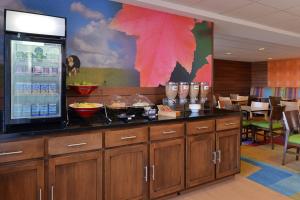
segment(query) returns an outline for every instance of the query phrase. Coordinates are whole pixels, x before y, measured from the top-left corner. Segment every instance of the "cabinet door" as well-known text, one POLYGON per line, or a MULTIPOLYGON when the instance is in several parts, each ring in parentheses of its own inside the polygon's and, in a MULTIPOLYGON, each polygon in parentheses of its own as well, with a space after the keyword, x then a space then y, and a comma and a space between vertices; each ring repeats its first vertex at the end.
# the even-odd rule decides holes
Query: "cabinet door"
POLYGON ((151 170, 150 195, 151 199, 177 192, 184 189, 184 139, 176 139, 174 140, 157 142, 151 144, 150 151, 150 164, 151 170))
POLYGON ((143 145, 138 145, 123 147, 107 150, 105 152, 105 194, 106 200, 140 200, 147 199, 147 194, 148 170, 147 165, 148 167, 147 144, 143 145))
POLYGON ((207 182, 211 181, 215 179, 215 164, 216 160, 215 147, 215 133, 209 133, 201 135, 189 137, 187 139, 187 158, 186 181, 187 187, 191 187, 207 182))
POLYGON ((101 159, 101 154, 98 150, 94 152, 78 154, 74 154, 66 156, 57 157, 49 159, 49 200, 101 200, 102 194, 102 183, 101 178, 102 174, 101 159))
POLYGON ((44 188, 44 161, 30 161, 28 162, 21 162, 13 164, 4 165, 0 166, 0 199, 7 200, 43 200, 45 195, 44 188))
POLYGON ((227 131, 217 132, 216 137, 216 145, 217 159, 216 178, 220 178, 238 173, 240 170, 240 129, 235 129, 227 131))

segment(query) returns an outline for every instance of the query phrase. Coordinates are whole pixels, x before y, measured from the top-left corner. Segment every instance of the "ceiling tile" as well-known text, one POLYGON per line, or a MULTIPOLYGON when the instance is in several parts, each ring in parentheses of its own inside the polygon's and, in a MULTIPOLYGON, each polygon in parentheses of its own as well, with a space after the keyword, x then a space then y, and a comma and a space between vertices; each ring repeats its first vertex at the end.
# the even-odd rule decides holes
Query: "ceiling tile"
POLYGON ((285 11, 291 14, 295 15, 300 16, 300 6, 297 6, 290 8, 286 10, 285 11))
POLYGON ((192 6, 195 8, 204 9, 202 10, 210 11, 218 13, 222 13, 226 11, 233 10, 247 5, 253 2, 249 0, 222 0, 222 2, 221 4, 219 0, 200 0, 191 5, 192 6))
POLYGON ((248 5, 231 11, 222 13, 223 14, 229 16, 247 20, 250 20, 261 17, 277 12, 277 9, 260 4, 256 3, 253 3, 248 5))
POLYGON ((279 28, 286 25, 290 26, 290 25, 295 23, 293 22, 300 20, 300 17, 293 15, 292 15, 288 13, 283 11, 278 11, 280 12, 273 13, 266 16, 254 19, 252 20, 255 22, 266 25, 271 26, 278 28, 279 28))
POLYGON ((300 5, 300 1, 298 0, 259 0, 257 1, 265 5, 270 6, 274 8, 281 9, 279 10, 283 10, 293 7, 298 6, 300 5))

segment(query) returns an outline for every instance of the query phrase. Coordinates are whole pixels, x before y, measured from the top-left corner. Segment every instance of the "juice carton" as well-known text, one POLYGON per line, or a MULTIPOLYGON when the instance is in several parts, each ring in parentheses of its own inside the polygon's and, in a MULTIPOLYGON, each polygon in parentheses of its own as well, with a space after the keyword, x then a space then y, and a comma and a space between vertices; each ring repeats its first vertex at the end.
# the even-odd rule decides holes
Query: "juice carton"
POLYGON ((39 107, 39 112, 40 116, 48 116, 48 104, 40 104, 39 107))
POLYGON ((57 92, 57 88, 56 83, 49 83, 49 89, 48 87, 49 91, 49 94, 56 94, 57 92))
POLYGON ((24 93, 23 87, 23 83, 21 82, 16 82, 15 85, 15 91, 16 95, 20 95, 24 93))
POLYGON ((26 117, 30 117, 31 115, 31 106, 28 104, 24 104, 22 107, 22 116, 26 117))
POLYGON ((31 107, 31 116, 36 117, 34 116, 39 116, 39 104, 32 104, 31 107))
POLYGON ((32 73, 35 74, 42 74, 43 72, 43 68, 40 66, 33 66, 32 69, 32 73))
POLYGON ((43 70, 43 74, 48 75, 50 72, 50 68, 48 67, 44 67, 43 70))
POLYGON ((58 68, 56 67, 51 67, 50 74, 54 74, 52 75, 58 74, 58 68))
POLYGON ((56 115, 57 113, 57 104, 55 103, 51 103, 48 105, 49 115, 56 115))
POLYGON ((32 83, 31 93, 34 94, 40 94, 41 84, 39 83, 32 83))
POLYGON ((30 83, 23 83, 23 94, 31 94, 32 86, 32 84, 30 83))
POLYGON ((41 83, 40 86, 40 93, 43 94, 49 94, 49 84, 47 83, 41 83))

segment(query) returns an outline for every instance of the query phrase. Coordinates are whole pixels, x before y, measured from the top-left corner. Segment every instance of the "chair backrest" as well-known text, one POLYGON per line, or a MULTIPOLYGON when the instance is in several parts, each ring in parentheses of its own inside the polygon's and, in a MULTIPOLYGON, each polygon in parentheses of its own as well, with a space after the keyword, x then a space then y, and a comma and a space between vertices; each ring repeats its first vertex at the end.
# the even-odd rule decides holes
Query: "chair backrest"
POLYGON ((230 97, 222 97, 220 96, 218 100, 221 101, 231 101, 230 97))
POLYGON ((252 101, 251 104, 251 110, 268 110, 269 108, 269 103, 264 102, 260 102, 252 101))
POLYGON ((230 99, 237 100, 237 99, 239 95, 237 94, 230 94, 230 99))
POLYGON ((237 100, 242 101, 248 101, 249 97, 250 96, 237 96, 237 100))
POLYGON ((273 106, 271 107, 270 120, 273 121, 277 121, 282 120, 282 114, 284 111, 285 107, 284 106, 280 106, 281 105, 277 106, 273 106))
POLYGON ((289 133, 300 132, 300 121, 299 112, 294 110, 292 111, 287 111, 283 112, 283 119, 285 128, 289 133))
POLYGON ((270 96, 269 95, 269 100, 270 106, 276 106, 280 104, 281 98, 282 97, 270 96))
POLYGON ((227 105, 228 106, 233 104, 232 103, 231 100, 227 100, 223 101, 219 100, 218 103, 218 107, 222 109, 225 109, 227 105))
POLYGON ((229 105, 230 104, 225 104, 224 109, 228 110, 237 111, 241 111, 241 106, 237 104, 233 104, 229 105))
POLYGON ((290 111, 294 110, 298 111, 299 109, 299 107, 298 102, 291 102, 285 101, 281 101, 280 104, 281 106, 285 106, 285 111, 290 111))

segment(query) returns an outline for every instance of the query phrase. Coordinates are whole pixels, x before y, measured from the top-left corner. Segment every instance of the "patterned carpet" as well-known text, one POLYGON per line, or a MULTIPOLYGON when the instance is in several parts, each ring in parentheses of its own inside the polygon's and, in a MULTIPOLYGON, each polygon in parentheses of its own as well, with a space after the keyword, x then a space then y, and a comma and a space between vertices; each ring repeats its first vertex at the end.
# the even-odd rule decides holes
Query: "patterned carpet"
POLYGON ((284 166, 281 165, 282 159, 282 145, 276 145, 274 150, 272 150, 269 144, 254 146, 256 145, 243 145, 241 149, 241 175, 247 177, 248 179, 258 183, 289 197, 296 200, 300 200, 300 161, 296 161, 295 156, 291 155, 288 155, 286 161, 287 164, 284 166))

